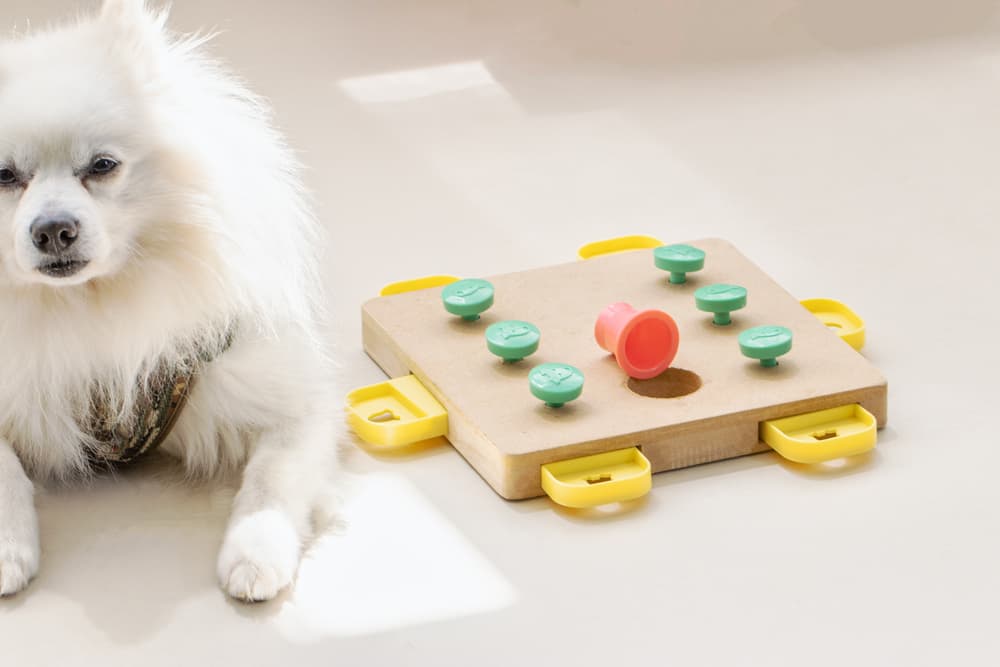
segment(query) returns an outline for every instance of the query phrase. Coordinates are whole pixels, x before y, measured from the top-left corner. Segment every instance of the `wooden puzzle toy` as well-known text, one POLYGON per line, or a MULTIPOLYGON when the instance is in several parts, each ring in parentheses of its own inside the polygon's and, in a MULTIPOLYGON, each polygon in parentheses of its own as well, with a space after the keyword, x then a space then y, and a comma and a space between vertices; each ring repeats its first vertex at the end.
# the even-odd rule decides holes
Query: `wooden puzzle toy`
POLYGON ((392 379, 348 394, 348 420, 361 439, 377 450, 404 446, 443 435, 497 493, 510 500, 547 494, 563 506, 584 507, 638 497, 649 490, 653 473, 770 450, 796 462, 815 463, 858 454, 875 447, 877 431, 887 420, 887 380, 857 351, 864 342, 864 322, 842 303, 825 299, 799 302, 730 244, 715 238, 668 246, 651 237, 635 236, 589 244, 578 251, 583 261, 479 279, 437 276, 391 285, 362 308, 364 350, 392 379))

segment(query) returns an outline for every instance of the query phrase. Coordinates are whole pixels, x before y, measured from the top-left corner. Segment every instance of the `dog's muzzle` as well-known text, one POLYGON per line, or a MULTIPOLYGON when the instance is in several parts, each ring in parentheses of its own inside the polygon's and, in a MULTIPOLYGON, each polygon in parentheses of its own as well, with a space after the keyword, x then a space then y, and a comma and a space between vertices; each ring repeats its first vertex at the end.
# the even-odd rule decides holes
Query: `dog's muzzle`
POLYGON ((79 256, 75 245, 79 237, 80 223, 75 217, 67 214, 40 216, 30 226, 29 231, 34 247, 45 259, 35 267, 42 274, 57 278, 66 278, 74 275, 86 267, 89 261, 79 256))

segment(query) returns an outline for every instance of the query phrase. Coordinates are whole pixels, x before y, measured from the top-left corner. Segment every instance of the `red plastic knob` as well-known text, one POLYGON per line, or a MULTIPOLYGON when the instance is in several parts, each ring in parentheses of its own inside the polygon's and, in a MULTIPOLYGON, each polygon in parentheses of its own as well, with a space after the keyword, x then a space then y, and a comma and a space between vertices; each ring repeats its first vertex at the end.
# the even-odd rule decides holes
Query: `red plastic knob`
POLYGON ((679 345, 679 330, 671 315, 659 310, 638 311, 629 304, 620 302, 609 305, 601 312, 595 325, 595 339, 601 347, 615 356, 620 367, 631 377, 638 379, 649 379, 664 373, 674 361, 679 345))

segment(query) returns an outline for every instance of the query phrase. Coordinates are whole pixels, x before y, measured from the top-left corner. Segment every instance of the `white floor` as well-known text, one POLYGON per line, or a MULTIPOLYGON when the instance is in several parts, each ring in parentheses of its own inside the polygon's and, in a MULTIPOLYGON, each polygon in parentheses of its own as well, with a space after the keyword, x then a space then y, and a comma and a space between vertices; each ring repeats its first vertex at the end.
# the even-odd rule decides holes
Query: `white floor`
MULTIPOLYGON (((583 242, 624 233, 650 233, 672 242, 714 235, 732 240, 797 296, 839 297, 867 317, 868 356, 891 379, 890 421, 876 454, 862 464, 817 477, 767 454, 655 476, 650 496, 624 513, 572 513, 543 500, 504 502, 447 445, 384 459, 350 448, 342 525, 315 546, 292 593, 268 606, 229 603, 213 582, 213 565, 232 489, 181 487, 168 466, 153 462, 89 489, 42 493, 43 571, 26 594, 0 602, 0 665, 535 665, 667 664, 688 665, 995 665, 1000 661, 997 621, 1000 499, 996 380, 1000 366, 996 304, 1000 239, 1000 20, 991 1, 937 3, 785 0, 679 2, 567 0, 376 2, 176 0, 173 26, 225 28, 213 47, 276 105, 278 118, 303 156, 334 246, 327 265, 348 388, 384 377, 361 351, 359 305, 389 281, 431 273, 487 275, 571 260, 583 242)), ((2 0, 2 22, 39 23, 76 10, 72 0, 2 0)))

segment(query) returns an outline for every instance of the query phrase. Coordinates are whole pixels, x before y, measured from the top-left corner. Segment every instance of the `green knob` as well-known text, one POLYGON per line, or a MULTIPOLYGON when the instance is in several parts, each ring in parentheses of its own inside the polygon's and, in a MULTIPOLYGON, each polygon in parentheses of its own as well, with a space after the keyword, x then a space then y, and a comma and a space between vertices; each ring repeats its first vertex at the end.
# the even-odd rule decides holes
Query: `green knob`
POLYGON ((580 370, 570 365, 558 363, 547 363, 534 367, 529 374, 530 392, 537 398, 545 402, 549 407, 558 408, 580 396, 583 390, 584 376, 580 370))
POLYGON ((725 326, 731 324, 730 313, 745 307, 747 303, 747 290, 740 286, 725 284, 716 284, 700 288, 695 293, 696 307, 700 310, 714 314, 713 321, 716 325, 725 326))
POLYGON ((459 316, 468 321, 474 321, 479 319, 480 314, 490 308, 494 302, 494 287, 490 282, 480 279, 464 279, 447 285, 442 292, 442 298, 445 308, 449 313, 459 316))
POLYGON ((488 327, 485 334, 488 348, 491 353, 502 358, 504 362, 510 363, 520 361, 538 350, 540 339, 540 330, 532 324, 525 321, 509 320, 493 324, 488 327))
POLYGON ((763 367, 773 367, 778 364, 777 358, 789 352, 792 347, 792 331, 782 326, 760 326, 742 332, 738 337, 738 341, 742 354, 750 358, 759 360, 763 367))
POLYGON ((670 282, 674 284, 681 284, 686 282, 686 274, 703 269, 705 260, 705 252, 689 245, 677 244, 675 245, 662 246, 654 249, 654 261, 657 268, 670 272, 670 282))

